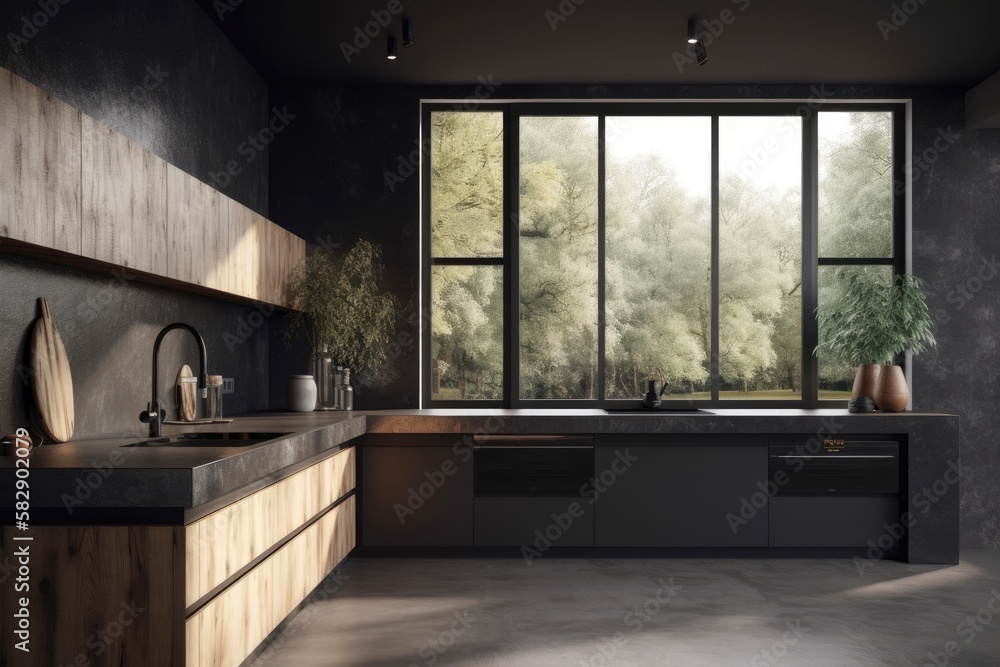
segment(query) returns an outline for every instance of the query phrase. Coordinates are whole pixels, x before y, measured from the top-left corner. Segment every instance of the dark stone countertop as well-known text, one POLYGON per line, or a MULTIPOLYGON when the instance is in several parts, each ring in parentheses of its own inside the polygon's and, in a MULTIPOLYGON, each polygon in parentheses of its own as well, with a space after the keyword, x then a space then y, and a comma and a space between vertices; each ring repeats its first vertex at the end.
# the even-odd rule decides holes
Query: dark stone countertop
POLYGON ((611 434, 619 433, 710 434, 771 433, 782 434, 817 434, 822 428, 827 437, 835 433, 865 434, 870 433, 903 434, 935 425, 958 432, 959 417, 955 415, 913 412, 853 414, 841 409, 709 409, 700 413, 607 414, 603 410, 557 409, 440 409, 367 412, 367 433, 425 433, 488 434, 521 433, 555 434, 566 433, 611 434))
MULTIPOLYGON (((235 415, 233 423, 192 426, 163 426, 163 435, 208 432, 288 433, 282 437, 246 447, 122 447, 127 444, 150 439, 132 432, 119 437, 44 445, 33 450, 30 457, 31 508, 58 508, 62 511, 93 508, 191 508, 208 503, 270 475, 324 453, 339 449, 348 441, 366 433, 364 415, 332 412, 295 413, 285 412, 235 415)), ((15 456, 1 456, 0 464, 0 488, 13 488, 15 456)), ((14 498, 12 492, 0 498, 0 507, 13 507, 14 498)))
MULTIPOLYGON (((920 449, 930 453, 928 446, 952 443, 957 457, 959 416, 911 412, 897 413, 851 414, 843 410, 777 410, 713 409, 703 413, 671 414, 606 414, 602 410, 558 409, 434 409, 340 413, 255 413, 235 416, 233 424, 190 427, 164 426, 164 435, 186 432, 278 432, 290 435, 248 447, 164 448, 134 448, 121 445, 146 439, 133 432, 119 437, 42 446, 31 453, 31 507, 42 522, 79 521, 86 514, 110 521, 112 507, 119 509, 115 522, 143 522, 143 510, 167 507, 175 511, 159 519, 168 523, 191 519, 191 508, 206 507, 225 500, 268 477, 343 447, 348 441, 368 433, 510 434, 517 433, 556 434, 577 433, 600 434, 805 434, 829 437, 839 434, 907 434, 913 463, 920 459, 920 449)), ((13 489, 14 456, 0 456, 0 488, 13 489)), ((13 507, 13 492, 0 497, 0 507, 13 507)))

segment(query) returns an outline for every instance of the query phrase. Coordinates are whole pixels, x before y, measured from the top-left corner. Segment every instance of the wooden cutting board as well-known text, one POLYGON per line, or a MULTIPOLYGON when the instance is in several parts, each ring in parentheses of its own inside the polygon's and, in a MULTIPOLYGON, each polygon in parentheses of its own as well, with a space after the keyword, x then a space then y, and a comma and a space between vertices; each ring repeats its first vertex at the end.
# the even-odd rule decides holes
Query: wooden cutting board
POLYGON ((32 381, 33 393, 42 430, 47 437, 55 442, 65 442, 71 439, 74 429, 75 417, 72 379, 67 355, 60 335, 54 326, 46 299, 40 298, 40 303, 42 314, 35 324, 31 341, 30 363, 33 372, 32 381))
POLYGON ((177 396, 178 416, 180 421, 187 422, 193 422, 197 416, 197 380, 194 376, 193 372, 189 365, 183 365, 178 373, 176 385, 177 387, 177 396))

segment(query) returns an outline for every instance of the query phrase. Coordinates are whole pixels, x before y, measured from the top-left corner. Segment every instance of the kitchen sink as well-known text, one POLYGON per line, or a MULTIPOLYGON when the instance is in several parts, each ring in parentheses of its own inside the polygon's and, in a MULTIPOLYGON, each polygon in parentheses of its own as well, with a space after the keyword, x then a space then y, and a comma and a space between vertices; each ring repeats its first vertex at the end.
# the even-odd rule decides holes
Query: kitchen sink
POLYGON ((605 413, 611 415, 666 415, 689 414, 714 414, 706 410, 692 407, 669 407, 665 408, 648 409, 638 408, 608 408, 604 409, 605 413))
POLYGON ((207 433, 187 433, 173 436, 157 438, 130 444, 121 447, 246 447, 289 435, 289 433, 220 432, 209 432, 207 433))

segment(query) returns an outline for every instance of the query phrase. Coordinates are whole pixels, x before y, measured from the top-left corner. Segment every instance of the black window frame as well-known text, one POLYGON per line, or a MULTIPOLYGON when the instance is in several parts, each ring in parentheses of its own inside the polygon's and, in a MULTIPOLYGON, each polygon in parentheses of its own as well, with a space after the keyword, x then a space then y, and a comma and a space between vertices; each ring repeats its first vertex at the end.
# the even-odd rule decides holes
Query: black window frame
POLYGON ((776 409, 807 409, 843 407, 845 400, 819 400, 818 358, 812 353, 819 340, 816 316, 819 266, 879 265, 892 267, 893 274, 904 274, 907 258, 906 195, 910 186, 905 174, 906 146, 906 102, 858 102, 826 103, 794 101, 731 102, 689 102, 662 100, 646 102, 604 102, 586 101, 481 103, 472 108, 458 100, 451 102, 421 102, 421 135, 429 148, 432 113, 441 111, 478 112, 503 112, 504 191, 503 196, 503 258, 435 258, 431 257, 430 190, 431 150, 421 150, 421 304, 424 315, 421 336, 421 406, 425 408, 485 408, 592 409, 640 407, 640 399, 606 399, 604 351, 605 232, 605 123, 607 116, 709 116, 712 124, 711 261, 712 322, 712 353, 710 363, 711 400, 676 401, 677 407, 776 409), (802 398, 786 400, 763 399, 743 400, 719 398, 719 150, 719 118, 725 116, 783 116, 802 118, 802 398), (519 397, 519 312, 519 259, 517 230, 520 118, 527 116, 585 116, 598 118, 598 298, 599 306, 598 339, 597 399, 523 399, 519 397), (893 187, 892 256, 888 258, 834 258, 818 256, 818 114, 830 111, 892 112, 893 150, 892 179, 893 187), (431 342, 430 279, 433 265, 501 265, 503 272, 503 398, 499 400, 442 400, 431 398, 431 342))

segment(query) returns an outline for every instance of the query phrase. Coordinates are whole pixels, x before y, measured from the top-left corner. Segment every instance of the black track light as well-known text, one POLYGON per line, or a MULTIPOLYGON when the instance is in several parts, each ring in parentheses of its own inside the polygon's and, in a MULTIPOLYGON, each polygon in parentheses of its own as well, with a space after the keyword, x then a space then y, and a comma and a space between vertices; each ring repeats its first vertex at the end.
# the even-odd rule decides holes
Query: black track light
POLYGON ((690 44, 695 44, 698 42, 697 31, 697 18, 691 18, 688 20, 687 37, 687 42, 690 44))
POLYGON ((397 49, 396 38, 392 36, 388 36, 387 58, 390 60, 395 60, 397 57, 397 49))
POLYGON ((700 38, 696 40, 695 47, 695 52, 697 63, 701 66, 705 65, 708 61, 707 53, 704 40, 700 38))
POLYGON ((403 35, 402 39, 404 47, 411 47, 413 44, 413 24, 411 19, 404 18, 402 22, 403 26, 403 35))

